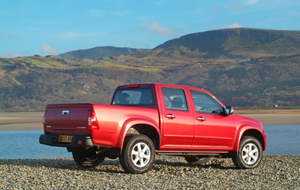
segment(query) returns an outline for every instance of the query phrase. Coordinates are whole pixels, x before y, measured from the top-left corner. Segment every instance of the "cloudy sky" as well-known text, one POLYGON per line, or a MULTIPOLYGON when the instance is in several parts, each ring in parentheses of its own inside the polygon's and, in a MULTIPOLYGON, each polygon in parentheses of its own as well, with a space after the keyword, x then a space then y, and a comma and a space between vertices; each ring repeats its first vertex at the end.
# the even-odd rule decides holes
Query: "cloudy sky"
POLYGON ((99 46, 108 46, 142 48, 153 48, 168 40, 176 38, 186 34, 226 28, 246 27, 253 28, 283 30, 300 30, 300 0, 184 0, 126 0, 53 0, 49 1, 43 0, 0 0, 0 57, 10 58, 20 56, 43 55, 55 55, 74 50, 87 49, 99 46))

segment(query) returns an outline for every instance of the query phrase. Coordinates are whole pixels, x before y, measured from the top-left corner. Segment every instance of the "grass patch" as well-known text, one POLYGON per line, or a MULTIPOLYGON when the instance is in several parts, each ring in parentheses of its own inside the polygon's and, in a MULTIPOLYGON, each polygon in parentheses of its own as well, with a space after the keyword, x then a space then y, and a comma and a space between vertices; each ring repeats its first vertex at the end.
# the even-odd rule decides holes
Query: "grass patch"
POLYGON ((168 67, 166 66, 159 66, 161 67, 153 66, 149 66, 141 67, 129 65, 125 65, 109 63, 101 63, 99 64, 93 65, 90 67, 113 67, 120 68, 133 69, 137 69, 142 71, 151 72, 155 72, 159 70, 168 67))
POLYGON ((22 85, 22 83, 20 82, 15 78, 10 75, 9 74, 9 78, 15 82, 17 86, 18 85, 22 85))
POLYGON ((36 66, 36 67, 47 68, 65 68, 69 66, 62 64, 58 62, 46 60, 39 60, 28 58, 24 58, 22 61, 29 63, 36 66))

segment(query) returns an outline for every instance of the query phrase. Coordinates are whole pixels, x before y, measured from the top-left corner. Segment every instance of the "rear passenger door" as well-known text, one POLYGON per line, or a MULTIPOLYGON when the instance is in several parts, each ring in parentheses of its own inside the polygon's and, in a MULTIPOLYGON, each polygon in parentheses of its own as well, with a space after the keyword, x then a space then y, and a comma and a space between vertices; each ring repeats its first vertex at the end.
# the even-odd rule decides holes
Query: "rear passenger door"
POLYGON ((185 89, 184 87, 180 88, 180 87, 176 88, 169 86, 165 86, 161 85, 159 89, 161 102, 161 118, 162 134, 161 149, 188 149, 192 146, 194 131, 194 127, 193 112, 189 108, 189 102, 187 101, 185 89))

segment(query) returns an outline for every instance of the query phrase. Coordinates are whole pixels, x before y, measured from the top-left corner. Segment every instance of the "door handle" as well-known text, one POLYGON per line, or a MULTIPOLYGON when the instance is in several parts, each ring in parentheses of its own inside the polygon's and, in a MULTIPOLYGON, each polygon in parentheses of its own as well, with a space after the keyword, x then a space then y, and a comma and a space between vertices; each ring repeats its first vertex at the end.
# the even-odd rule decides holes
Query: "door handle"
POLYGON ((175 118, 175 115, 171 114, 168 114, 164 116, 167 118, 173 118, 171 119, 175 118))
POLYGON ((197 117, 196 119, 200 121, 204 121, 207 120, 203 117, 197 117))

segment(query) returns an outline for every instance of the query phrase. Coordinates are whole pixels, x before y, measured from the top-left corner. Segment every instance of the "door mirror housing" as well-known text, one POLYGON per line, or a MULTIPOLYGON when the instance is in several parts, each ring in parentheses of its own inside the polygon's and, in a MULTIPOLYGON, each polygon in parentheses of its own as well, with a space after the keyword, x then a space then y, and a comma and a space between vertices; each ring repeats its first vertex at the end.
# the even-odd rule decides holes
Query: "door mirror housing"
POLYGON ((230 106, 226 106, 225 113, 227 115, 233 114, 234 110, 234 108, 230 106))

